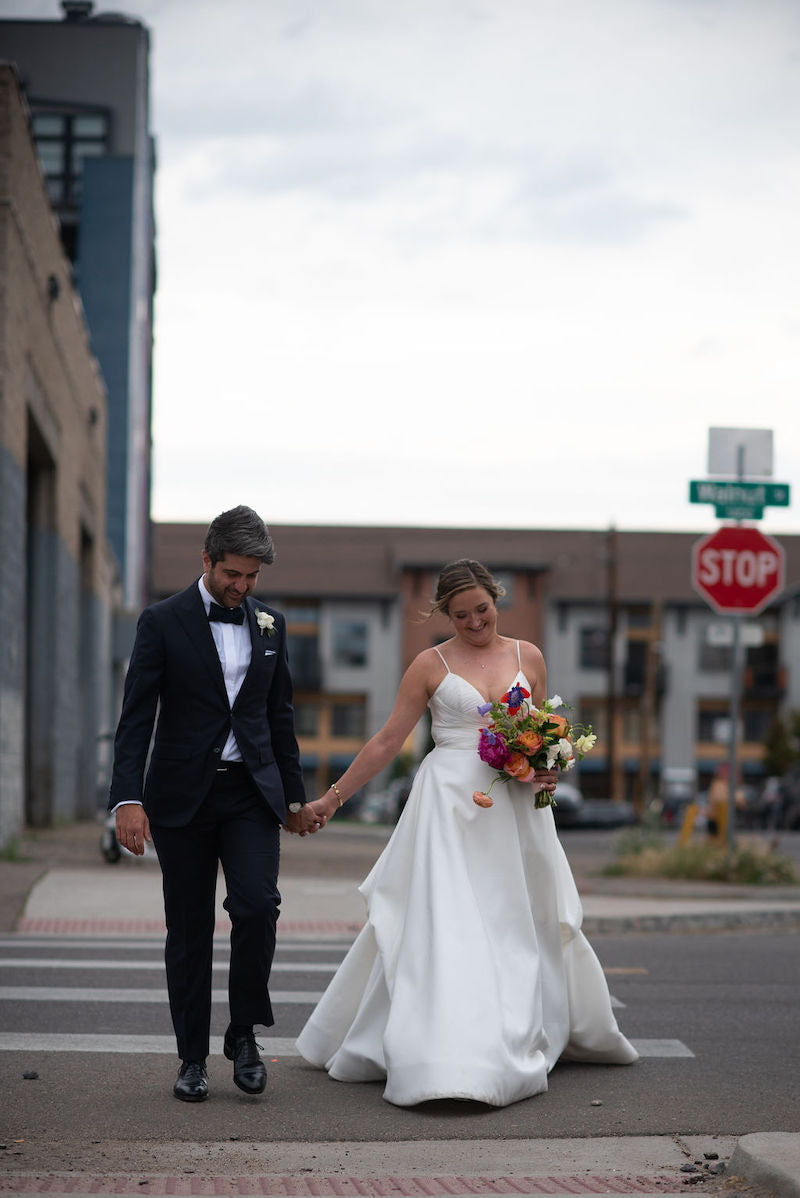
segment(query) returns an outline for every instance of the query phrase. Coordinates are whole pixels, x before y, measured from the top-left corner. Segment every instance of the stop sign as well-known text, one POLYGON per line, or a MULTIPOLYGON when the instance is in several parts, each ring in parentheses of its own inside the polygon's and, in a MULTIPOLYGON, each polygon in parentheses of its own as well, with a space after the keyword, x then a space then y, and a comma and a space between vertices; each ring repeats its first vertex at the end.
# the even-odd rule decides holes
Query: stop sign
POLYGON ((693 551, 692 585, 720 613, 741 612, 758 613, 783 587, 784 550, 776 541, 754 528, 728 525, 694 543, 693 551))

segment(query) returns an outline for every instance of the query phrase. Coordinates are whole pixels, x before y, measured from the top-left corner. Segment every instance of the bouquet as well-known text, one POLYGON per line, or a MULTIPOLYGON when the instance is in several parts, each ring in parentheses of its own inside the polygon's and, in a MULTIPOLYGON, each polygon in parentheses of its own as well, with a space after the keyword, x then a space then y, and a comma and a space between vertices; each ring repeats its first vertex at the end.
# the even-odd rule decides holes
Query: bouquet
MULTIPOLYGON (((513 778, 523 782, 533 782, 537 769, 570 769, 594 747, 597 738, 590 726, 583 728, 570 724, 566 717, 556 714, 555 708, 566 706, 559 695, 545 700, 538 708, 529 703, 530 693, 522 685, 514 685, 500 700, 479 705, 478 710, 482 716, 491 715, 489 723, 481 729, 478 750, 480 758, 499 772, 486 792, 474 791, 473 802, 484 808, 494 805, 489 793, 497 780, 506 782, 513 778)), ((541 808, 556 804, 552 794, 544 789, 535 793, 535 806, 541 808)))

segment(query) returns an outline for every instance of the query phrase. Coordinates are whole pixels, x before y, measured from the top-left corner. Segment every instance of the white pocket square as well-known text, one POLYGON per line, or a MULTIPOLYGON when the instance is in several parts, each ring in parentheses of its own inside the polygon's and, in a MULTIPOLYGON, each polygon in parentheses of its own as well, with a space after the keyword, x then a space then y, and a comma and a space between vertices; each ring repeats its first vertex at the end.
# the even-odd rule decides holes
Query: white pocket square
POLYGON ((268 649, 264 651, 264 656, 271 656, 276 655, 276 651, 268 649))

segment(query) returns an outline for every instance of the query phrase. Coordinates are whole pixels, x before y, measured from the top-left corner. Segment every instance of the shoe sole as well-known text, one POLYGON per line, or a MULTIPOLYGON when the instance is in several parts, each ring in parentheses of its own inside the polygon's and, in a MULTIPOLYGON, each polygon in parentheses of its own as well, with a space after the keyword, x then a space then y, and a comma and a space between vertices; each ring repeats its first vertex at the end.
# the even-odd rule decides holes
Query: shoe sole
POLYGON ((266 1087, 266 1076, 262 1085, 257 1089, 250 1088, 242 1084, 241 1080, 237 1079, 235 1073, 233 1079, 235 1085, 243 1092, 249 1095, 254 1096, 258 1094, 263 1093, 266 1087))
POLYGON ((173 1090, 174 1096, 179 1100, 185 1102, 196 1103, 204 1101, 209 1097, 208 1092, 197 1095, 193 1095, 183 1094, 173 1090))

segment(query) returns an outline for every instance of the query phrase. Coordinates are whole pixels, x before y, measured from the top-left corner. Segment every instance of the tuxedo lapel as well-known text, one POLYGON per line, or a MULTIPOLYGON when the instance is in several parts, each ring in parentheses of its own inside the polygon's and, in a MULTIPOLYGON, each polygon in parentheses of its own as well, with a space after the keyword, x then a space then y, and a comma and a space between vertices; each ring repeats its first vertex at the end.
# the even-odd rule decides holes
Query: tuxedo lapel
POLYGON ((178 617, 200 658, 206 667, 226 706, 228 701, 222 668, 205 609, 197 583, 183 593, 177 612, 178 617))
POLYGON ((251 657, 249 666, 233 705, 234 709, 246 696, 248 691, 261 673, 264 663, 264 654, 261 644, 263 640, 255 618, 255 605, 249 597, 243 602, 251 643, 251 657))

